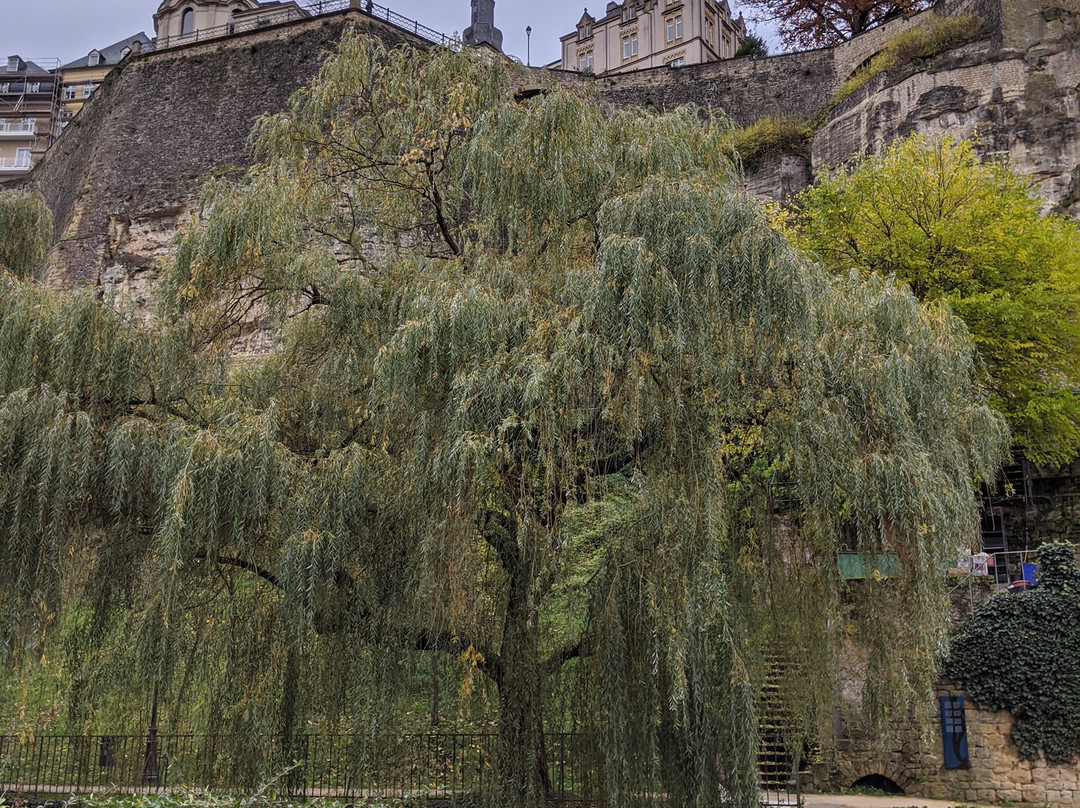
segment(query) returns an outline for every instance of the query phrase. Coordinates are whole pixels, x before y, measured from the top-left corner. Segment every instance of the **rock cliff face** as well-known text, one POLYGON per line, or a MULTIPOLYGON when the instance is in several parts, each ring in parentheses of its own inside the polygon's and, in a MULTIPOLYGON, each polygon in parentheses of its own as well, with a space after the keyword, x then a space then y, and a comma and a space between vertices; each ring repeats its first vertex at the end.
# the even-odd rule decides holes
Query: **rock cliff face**
POLYGON ((1080 35, 1075 14, 1036 3, 1008 3, 1003 23, 989 38, 943 55, 919 72, 910 75, 882 74, 832 111, 813 139, 812 164, 815 172, 849 160, 852 155, 874 153, 892 139, 912 133, 975 135, 986 158, 1007 159, 1014 170, 1030 178, 1033 189, 1051 207, 1080 216, 1080 35))
POLYGON ((142 303, 153 263, 168 251, 179 225, 191 216, 201 187, 208 179, 246 167, 251 159, 247 139, 257 116, 284 110, 291 94, 314 78, 326 52, 339 41, 347 25, 377 34, 393 43, 414 38, 358 12, 348 12, 132 58, 114 71, 26 181, 43 194, 53 212, 58 239, 49 257, 47 281, 57 285, 110 285, 129 299, 142 303))

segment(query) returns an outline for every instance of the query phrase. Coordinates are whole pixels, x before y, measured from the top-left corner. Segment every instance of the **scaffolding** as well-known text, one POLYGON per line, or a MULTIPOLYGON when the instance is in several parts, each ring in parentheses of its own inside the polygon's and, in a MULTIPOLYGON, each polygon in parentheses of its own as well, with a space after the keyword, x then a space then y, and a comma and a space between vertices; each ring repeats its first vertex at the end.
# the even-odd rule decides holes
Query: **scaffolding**
POLYGON ((60 117, 60 60, 55 58, 24 59, 18 56, 12 56, 0 63, 0 180, 28 171, 36 160, 46 152, 58 134, 60 117), (4 156, 3 151, 13 152, 14 156, 4 156))

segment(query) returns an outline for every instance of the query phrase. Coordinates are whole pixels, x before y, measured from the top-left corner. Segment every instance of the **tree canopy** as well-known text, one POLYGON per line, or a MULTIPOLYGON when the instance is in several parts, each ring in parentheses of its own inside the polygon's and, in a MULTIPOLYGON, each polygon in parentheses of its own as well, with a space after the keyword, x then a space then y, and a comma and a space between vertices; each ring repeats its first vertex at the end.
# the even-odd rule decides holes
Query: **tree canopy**
POLYGON ((1076 393, 1080 377, 1080 230, 1071 218, 1040 215, 1039 202, 1030 196, 1025 181, 998 162, 981 163, 971 142, 949 137, 935 141, 919 135, 891 143, 883 152, 830 175, 799 198, 798 240, 834 271, 889 274, 908 284, 919 300, 943 300, 965 321, 981 358, 984 392, 993 406, 1009 420, 1016 446, 1036 463, 1063 463, 1075 457, 1080 446, 1080 398, 1076 393))
POLYGON ((13 658, 59 632, 73 673, 72 711, 88 724, 115 693, 162 693, 181 725, 227 732, 240 742, 317 723, 382 740, 402 727, 398 700, 424 655, 444 655, 464 689, 486 687, 499 734, 497 805, 539 805, 547 785, 545 730, 570 725, 593 740, 607 805, 645 805, 663 791, 678 805, 756 805, 754 692, 766 648, 801 660, 789 697, 807 735, 831 721, 832 662, 841 629, 836 551, 842 542, 870 555, 892 549, 905 560, 902 576, 865 587, 854 633, 872 661, 865 702, 877 718, 929 695, 946 633, 939 569, 974 524, 973 482, 994 469, 1006 430, 972 395, 973 356, 963 325, 938 304, 920 305, 907 290, 881 278, 830 277, 800 257, 739 187, 726 120, 690 107, 663 115, 609 107, 585 92, 553 86, 525 102, 510 98, 508 67, 468 52, 398 50, 348 35, 312 85, 252 134, 259 161, 246 175, 213 181, 158 285, 159 310, 150 324, 84 294, 59 294, 7 276, 0 290, 0 634, 13 658), (798 503, 797 516, 778 516, 768 493, 778 479, 798 503))
POLYGON ((789 47, 797 49, 817 48, 839 44, 892 17, 919 11, 929 7, 927 0, 745 0, 741 8, 748 9, 757 20, 775 23, 782 42, 789 47))

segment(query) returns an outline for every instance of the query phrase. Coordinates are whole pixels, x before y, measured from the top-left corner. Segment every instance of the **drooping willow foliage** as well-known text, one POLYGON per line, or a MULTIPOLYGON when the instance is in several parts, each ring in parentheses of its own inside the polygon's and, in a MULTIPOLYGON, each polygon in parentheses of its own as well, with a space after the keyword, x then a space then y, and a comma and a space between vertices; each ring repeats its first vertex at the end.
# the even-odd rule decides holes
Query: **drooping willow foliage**
POLYGON ((26 278, 39 267, 51 242, 52 228, 51 214, 45 202, 39 196, 3 190, 0 194, 0 260, 0 266, 17 277, 26 278))
POLYGON ((60 298, 9 279, 0 290, 0 599, 3 645, 13 658, 57 631, 66 636, 83 721, 121 692, 160 693, 186 727, 224 727, 240 738, 345 725, 378 742, 402 728, 401 700, 431 654, 443 656, 460 692, 489 692, 498 730, 496 805, 538 805, 548 785, 545 729, 575 728, 590 739, 608 805, 644 805, 665 792, 679 805, 756 805, 754 692, 769 654, 802 662, 789 696, 808 735, 828 717, 840 620, 835 552, 842 542, 901 554, 904 576, 867 588, 858 636, 871 661, 866 704, 880 715, 928 692, 945 632, 938 569, 974 525, 973 481, 988 474, 1005 439, 1000 422, 971 396, 971 349, 959 322, 884 280, 832 279, 801 259, 738 188, 726 121, 688 107, 666 115, 611 109, 588 95, 555 87, 523 103, 509 99, 507 69, 468 53, 389 51, 367 38, 349 37, 287 112, 260 121, 252 138, 261 160, 241 181, 210 184, 201 220, 187 230, 160 282, 158 319, 147 327, 83 296, 60 298), (778 517, 767 493, 774 478, 790 483, 796 515, 778 517), (256 328, 266 337, 262 355, 228 359, 256 328))

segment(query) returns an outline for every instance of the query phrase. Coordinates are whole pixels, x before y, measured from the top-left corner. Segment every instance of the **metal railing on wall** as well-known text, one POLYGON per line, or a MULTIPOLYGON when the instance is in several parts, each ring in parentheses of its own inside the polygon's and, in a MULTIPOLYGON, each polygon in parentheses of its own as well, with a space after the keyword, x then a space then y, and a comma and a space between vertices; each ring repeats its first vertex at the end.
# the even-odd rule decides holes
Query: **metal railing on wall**
POLYGON ((454 39, 382 5, 364 0, 357 4, 349 0, 301 0, 296 7, 288 7, 244 17, 224 25, 196 30, 190 33, 169 37, 157 37, 153 50, 161 50, 263 29, 271 26, 343 11, 353 7, 374 18, 385 21, 398 28, 435 44, 450 47, 456 43, 454 39))

